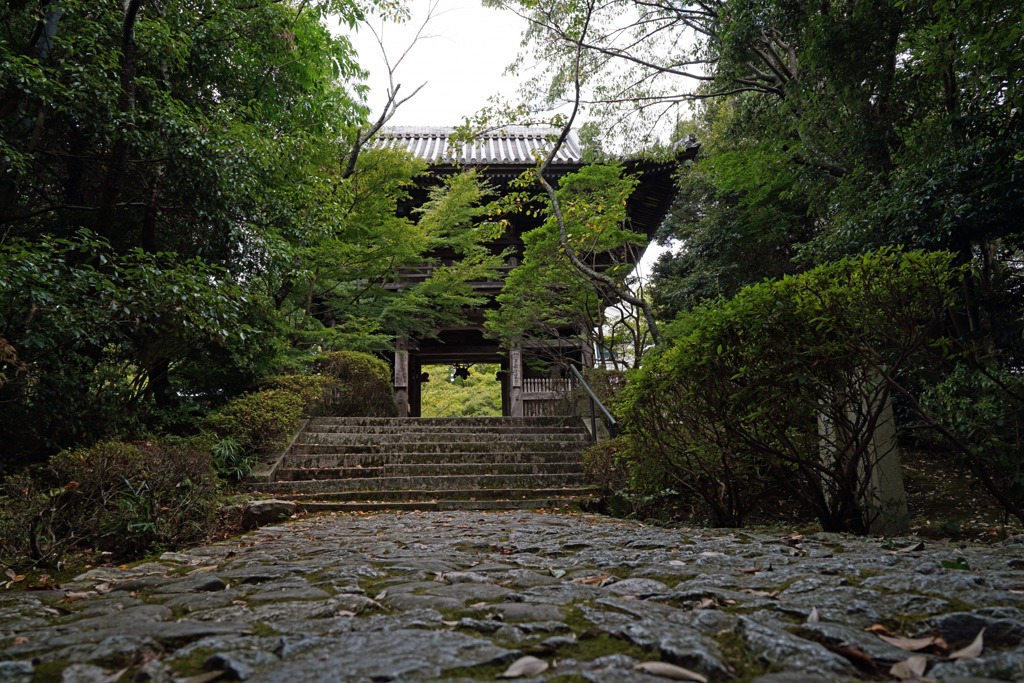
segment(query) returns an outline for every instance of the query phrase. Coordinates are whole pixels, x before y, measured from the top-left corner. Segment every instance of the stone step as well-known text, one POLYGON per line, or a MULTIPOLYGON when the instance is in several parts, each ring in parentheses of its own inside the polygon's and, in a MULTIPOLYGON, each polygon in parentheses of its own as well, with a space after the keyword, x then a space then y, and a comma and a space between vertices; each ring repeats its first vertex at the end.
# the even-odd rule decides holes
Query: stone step
POLYGON ((394 510, 421 511, 482 510, 520 510, 581 508, 596 501, 597 497, 590 494, 542 498, 479 500, 437 499, 366 502, 356 501, 296 501, 297 508, 303 512, 312 513, 337 511, 342 512, 368 512, 394 510))
POLYGON ((540 453, 553 451, 579 453, 590 444, 584 441, 550 442, 475 441, 411 443, 392 442, 388 443, 307 443, 302 441, 304 434, 290 448, 289 455, 362 454, 379 454, 383 455, 413 453, 432 454, 434 458, 445 457, 459 453, 476 453, 480 454, 501 453, 540 453))
POLYGON ((561 426, 566 425, 579 428, 579 419, 568 417, 535 417, 525 418, 503 417, 467 417, 431 418, 362 417, 327 417, 310 418, 309 424, 314 425, 322 424, 362 426, 375 426, 392 425, 405 426, 412 425, 454 427, 467 426, 508 426, 526 429, 544 426, 561 426))
POLYGON ((441 491, 468 489, 476 490, 525 489, 536 488, 569 487, 583 485, 585 477, 582 473, 563 473, 557 474, 475 475, 455 475, 332 479, 293 481, 275 481, 255 484, 256 491, 276 495, 291 493, 295 494, 312 493, 317 494, 347 492, 361 492, 364 497, 371 492, 388 490, 399 491, 418 491, 422 490, 441 491))
POLYGON ((563 462, 542 463, 449 463, 398 464, 383 466, 351 466, 300 468, 286 467, 279 469, 276 474, 277 481, 329 480, 334 479, 355 479, 381 477, 427 477, 457 475, 504 475, 577 474, 581 473, 581 465, 577 462, 563 462))
POLYGON ((298 443, 307 444, 404 444, 402 445, 441 443, 547 443, 552 444, 583 443, 584 437, 579 433, 556 434, 550 433, 535 433, 523 434, 519 433, 495 434, 477 433, 455 434, 447 431, 369 434, 361 432, 327 432, 313 431, 307 428, 298 439, 298 443))
POLYGON ((528 501, 549 500, 561 498, 576 498, 597 496, 598 491, 595 487, 581 486, 557 486, 553 487, 504 488, 486 489, 473 488, 440 490, 432 489, 412 490, 408 489, 367 491, 302 492, 275 494, 276 498, 294 501, 301 504, 317 502, 346 502, 376 504, 407 502, 462 501, 466 503, 488 501, 528 501))
POLYGON ((529 427, 521 427, 510 425, 474 425, 452 426, 421 424, 357 425, 312 422, 306 426, 306 432, 370 435, 394 434, 398 435, 431 434, 444 434, 452 436, 490 434, 517 436, 539 434, 558 434, 580 436, 586 433, 577 426, 561 425, 545 425, 529 427))
POLYGON ((483 452, 449 452, 439 459, 437 451, 415 452, 392 451, 388 452, 349 452, 339 453, 331 452, 308 454, 289 454, 282 460, 281 467, 287 469, 330 467, 379 467, 389 465, 408 465, 450 463, 455 465, 468 464, 479 464, 500 465, 510 463, 536 464, 564 462, 568 460, 578 461, 578 452, 572 449, 510 452, 501 451, 483 452))

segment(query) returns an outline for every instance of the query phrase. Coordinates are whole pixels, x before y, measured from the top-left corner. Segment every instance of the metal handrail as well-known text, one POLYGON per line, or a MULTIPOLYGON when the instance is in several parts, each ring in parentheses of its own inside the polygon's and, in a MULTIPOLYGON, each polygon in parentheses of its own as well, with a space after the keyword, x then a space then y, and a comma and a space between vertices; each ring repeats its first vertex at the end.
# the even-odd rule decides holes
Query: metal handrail
POLYGON ((604 405, 590 386, 582 374, 574 365, 570 365, 569 368, 589 396, 590 402, 591 438, 593 442, 597 442, 595 405, 599 408, 606 418, 608 432, 613 438, 616 434, 618 422, 612 414, 604 405))

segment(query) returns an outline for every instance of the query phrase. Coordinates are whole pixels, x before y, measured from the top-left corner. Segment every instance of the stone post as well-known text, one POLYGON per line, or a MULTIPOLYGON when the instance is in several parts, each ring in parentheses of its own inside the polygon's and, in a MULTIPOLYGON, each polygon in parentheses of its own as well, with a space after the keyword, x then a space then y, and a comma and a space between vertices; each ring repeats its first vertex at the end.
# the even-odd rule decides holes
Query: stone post
POLYGON ((397 338, 395 343, 394 380, 394 400, 398 410, 398 417, 408 417, 410 413, 409 396, 409 368, 408 341, 405 337, 397 338))
POLYGON ((518 348, 513 348, 509 353, 509 382, 510 416, 515 417, 523 417, 524 413, 522 385, 523 387, 522 356, 522 351, 518 348))
MULTIPOLYGON (((869 533, 884 535, 902 534, 909 531, 909 518, 890 394, 880 389, 884 380, 876 370, 868 370, 862 380, 858 398, 844 397, 838 402, 845 405, 848 423, 854 425, 869 422, 869 417, 875 416, 875 427, 871 434, 860 467, 860 478, 868 484, 862 502, 869 533)), ((856 435, 843 433, 823 412, 818 419, 821 456, 824 461, 831 461, 855 439, 856 435)))

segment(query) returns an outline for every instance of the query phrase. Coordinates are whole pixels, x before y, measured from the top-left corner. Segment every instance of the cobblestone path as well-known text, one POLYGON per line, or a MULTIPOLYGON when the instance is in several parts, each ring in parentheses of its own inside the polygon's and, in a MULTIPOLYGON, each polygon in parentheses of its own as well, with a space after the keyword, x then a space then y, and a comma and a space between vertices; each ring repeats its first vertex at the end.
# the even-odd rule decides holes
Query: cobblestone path
POLYGON ((687 675, 665 662, 695 673, 689 680, 770 682, 891 680, 924 663, 927 678, 954 683, 1024 680, 1024 535, 990 547, 924 543, 914 539, 864 539, 841 535, 660 528, 598 516, 517 512, 434 512, 324 515, 266 527, 245 536, 126 568, 94 568, 56 591, 0 591, 0 682, 63 681, 68 683, 237 680, 271 682, 481 681, 505 675, 533 681, 656 682, 687 675))

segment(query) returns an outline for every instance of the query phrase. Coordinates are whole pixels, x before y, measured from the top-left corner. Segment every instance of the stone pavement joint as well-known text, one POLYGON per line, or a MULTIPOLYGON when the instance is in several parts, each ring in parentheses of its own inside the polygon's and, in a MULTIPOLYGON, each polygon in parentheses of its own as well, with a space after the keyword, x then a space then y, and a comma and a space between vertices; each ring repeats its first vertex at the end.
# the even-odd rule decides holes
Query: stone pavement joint
POLYGON ((991 546, 930 543, 913 538, 878 539, 823 533, 793 534, 782 531, 663 528, 593 515, 514 511, 451 511, 365 514, 335 513, 289 521, 230 540, 164 556, 129 568, 93 568, 57 590, 0 592, 0 683, 150 681, 240 680, 257 682, 491 681, 526 654, 543 660, 549 668, 522 681, 656 682, 667 680, 636 668, 643 662, 660 661, 687 668, 712 681, 779 683, 893 680, 889 668, 915 654, 885 641, 869 628, 898 637, 940 637, 944 643, 924 650, 930 679, 954 683, 1024 680, 1024 535, 991 546), (946 655, 971 643, 984 627, 984 647, 979 657, 955 660, 946 655))

